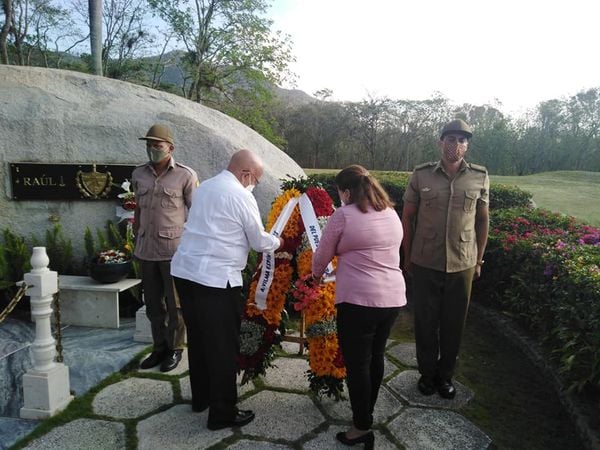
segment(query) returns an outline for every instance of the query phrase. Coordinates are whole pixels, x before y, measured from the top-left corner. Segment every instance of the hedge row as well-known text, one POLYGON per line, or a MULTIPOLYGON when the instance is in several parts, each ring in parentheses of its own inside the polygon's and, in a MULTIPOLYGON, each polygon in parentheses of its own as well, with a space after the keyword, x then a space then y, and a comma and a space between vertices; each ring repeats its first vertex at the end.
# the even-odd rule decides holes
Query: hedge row
MULTIPOLYGON (((509 186, 501 184, 491 183, 490 190, 490 209, 504 209, 516 207, 527 207, 531 204, 532 194, 522 190, 515 186, 509 186)), ((382 171, 372 173, 385 189, 396 204, 396 210, 401 213, 403 203, 402 198, 409 179, 409 174, 402 172, 391 172, 382 171)), ((314 174, 310 176, 321 183, 328 192, 336 205, 340 205, 335 180, 336 173, 324 173, 314 174)))

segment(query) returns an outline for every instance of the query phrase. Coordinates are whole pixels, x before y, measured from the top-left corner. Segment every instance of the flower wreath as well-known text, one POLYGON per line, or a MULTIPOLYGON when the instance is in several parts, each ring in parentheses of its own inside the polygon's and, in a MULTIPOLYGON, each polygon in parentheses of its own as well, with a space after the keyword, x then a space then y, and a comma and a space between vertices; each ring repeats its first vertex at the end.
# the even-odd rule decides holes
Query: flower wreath
MULTIPOLYGON (((318 284, 311 279, 312 249, 304 228, 299 206, 296 204, 281 235, 285 243, 274 255, 274 271, 273 280, 266 298, 266 309, 260 309, 255 302, 255 297, 261 269, 262 254, 250 285, 241 325, 239 366, 243 373, 243 382, 264 374, 269 367, 273 367, 272 362, 275 357, 274 345, 281 342, 279 330, 286 299, 290 293, 296 301, 294 309, 304 312, 310 369, 307 373, 311 390, 319 395, 326 395, 337 399, 341 398, 346 371, 339 347, 335 322, 336 312, 334 303, 335 283, 318 284)), ((331 198, 316 180, 309 178, 293 179, 282 184, 282 194, 275 199, 267 220, 267 229, 271 230, 282 211, 291 199, 299 198, 304 192, 310 200, 321 229, 334 210, 331 198)))

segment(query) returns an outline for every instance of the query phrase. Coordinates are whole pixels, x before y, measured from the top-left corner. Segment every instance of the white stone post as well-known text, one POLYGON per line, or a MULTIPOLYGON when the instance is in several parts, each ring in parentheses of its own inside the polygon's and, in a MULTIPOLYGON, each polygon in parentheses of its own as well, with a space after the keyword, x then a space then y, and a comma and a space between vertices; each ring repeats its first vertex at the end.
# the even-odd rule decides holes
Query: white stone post
POLYGON ((52 337, 50 317, 52 313, 52 304, 53 296, 58 290, 58 279, 57 272, 51 271, 47 268, 49 261, 45 247, 34 247, 31 262, 32 268, 31 272, 24 275, 24 280, 28 287, 27 293, 30 297, 32 317, 36 324, 35 338, 32 347, 34 366, 23 377, 24 405, 20 411, 20 417, 28 419, 41 419, 49 417, 64 409, 73 398, 70 394, 69 372, 68 367, 61 363, 55 363, 54 358, 56 353, 54 337, 52 337))

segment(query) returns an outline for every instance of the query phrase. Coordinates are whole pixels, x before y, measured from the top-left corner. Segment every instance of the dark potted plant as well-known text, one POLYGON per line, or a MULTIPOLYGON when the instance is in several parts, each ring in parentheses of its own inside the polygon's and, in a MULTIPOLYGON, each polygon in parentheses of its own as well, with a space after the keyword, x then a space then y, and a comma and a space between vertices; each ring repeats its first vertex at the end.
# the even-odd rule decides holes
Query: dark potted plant
POLYGON ((98 252, 95 258, 91 261, 90 268, 90 277, 96 281, 103 283, 115 283, 127 277, 132 267, 132 261, 131 256, 128 252, 112 249, 98 252))

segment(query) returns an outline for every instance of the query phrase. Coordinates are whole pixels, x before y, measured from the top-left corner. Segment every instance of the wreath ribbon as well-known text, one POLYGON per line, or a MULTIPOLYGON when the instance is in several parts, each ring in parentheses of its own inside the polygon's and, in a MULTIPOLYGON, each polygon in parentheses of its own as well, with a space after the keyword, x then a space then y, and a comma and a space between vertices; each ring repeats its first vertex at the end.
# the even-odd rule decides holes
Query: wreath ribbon
MULTIPOLYGON (((309 197, 304 193, 299 198, 295 197, 290 199, 282 210, 271 230, 269 234, 280 237, 295 207, 299 204, 301 217, 303 221, 312 250, 315 251, 321 238, 321 229, 312 204, 309 197)), ((275 268, 274 262, 275 260, 274 251, 263 253, 261 272, 258 281, 254 301, 258 309, 264 311, 267 307, 266 301, 272 283, 274 278, 275 268)), ((329 263, 326 270, 324 280, 326 282, 330 282, 335 280, 333 273, 333 265, 329 263)))

